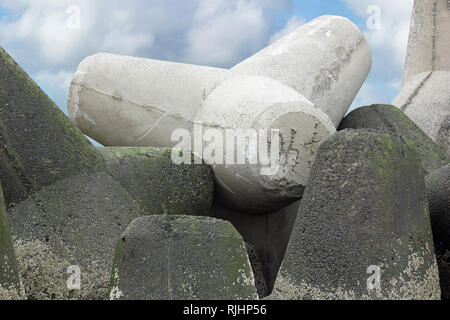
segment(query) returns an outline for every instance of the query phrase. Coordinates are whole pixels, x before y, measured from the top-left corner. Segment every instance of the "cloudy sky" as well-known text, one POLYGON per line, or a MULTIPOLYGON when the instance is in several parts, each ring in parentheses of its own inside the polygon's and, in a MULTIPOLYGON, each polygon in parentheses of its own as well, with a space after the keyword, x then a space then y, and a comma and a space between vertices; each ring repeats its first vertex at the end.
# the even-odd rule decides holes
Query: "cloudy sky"
POLYGON ((71 78, 82 58, 98 52, 106 52, 221 67, 230 67, 261 49, 290 31, 321 15, 329 14, 345 16, 354 22, 366 35, 372 47, 374 61, 371 73, 351 108, 376 103, 391 103, 400 88, 413 0, 168 0, 0 0, 0 46, 4 47, 55 101, 63 111, 67 113, 66 99, 71 78))

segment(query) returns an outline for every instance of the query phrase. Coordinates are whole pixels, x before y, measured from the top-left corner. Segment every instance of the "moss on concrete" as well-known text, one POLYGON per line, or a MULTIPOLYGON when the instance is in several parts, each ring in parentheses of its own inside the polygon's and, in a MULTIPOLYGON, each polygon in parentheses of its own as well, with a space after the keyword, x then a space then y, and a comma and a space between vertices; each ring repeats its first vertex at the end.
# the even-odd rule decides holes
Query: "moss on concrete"
POLYGON ((171 149, 159 148, 150 148, 115 147, 111 148, 98 148, 105 159, 108 173, 116 179, 135 199, 147 215, 158 215, 162 214, 177 215, 188 215, 201 216, 206 215, 212 205, 214 187, 212 169, 205 164, 198 165, 194 164, 187 164, 177 165, 172 162, 171 155, 171 149))
POLYGON ((3 184, 6 204, 8 207, 23 200, 29 195, 43 187, 63 178, 82 173, 103 170, 104 164, 103 159, 96 149, 81 132, 63 113, 54 103, 24 71, 1 47, 0 50, 0 180, 3 184))
POLYGON ((147 299, 151 300, 162 299, 215 300, 256 299, 257 295, 252 271, 242 238, 229 222, 205 217, 173 216, 162 215, 139 218, 129 225, 119 241, 116 250, 113 270, 111 275, 109 295, 111 299, 147 299))
POLYGON ((430 173, 446 164, 450 163, 450 158, 448 154, 428 136, 411 120, 397 107, 390 105, 373 105, 359 108, 347 115, 340 125, 338 130, 351 129, 373 129, 398 136, 406 140, 415 147, 421 158, 423 167, 426 174, 430 173))
POLYGON ((8 296, 13 297, 19 295, 21 287, 20 286, 20 281, 14 249, 13 249, 6 209, 4 202, 2 188, 0 183, 0 299, 7 299, 8 296))
POLYGON ((413 145, 404 138, 371 130, 342 130, 324 142, 318 152, 300 208, 286 255, 275 285, 274 293, 282 298, 298 299, 439 299, 440 293, 438 272, 435 256, 421 160, 413 145), (366 272, 371 265, 381 269, 381 290, 369 290, 366 283, 370 275, 366 272))
POLYGON ((22 275, 26 296, 30 299, 50 300, 59 299, 78 299, 97 300, 106 298, 114 253, 114 249, 120 235, 129 223, 141 215, 141 211, 130 195, 110 176, 102 172, 91 174, 85 174, 64 179, 42 189, 24 201, 10 209, 9 214, 12 234, 20 271, 22 275), (81 290, 71 290, 67 288, 66 282, 69 276, 66 269, 71 266, 78 266, 81 271, 81 290))

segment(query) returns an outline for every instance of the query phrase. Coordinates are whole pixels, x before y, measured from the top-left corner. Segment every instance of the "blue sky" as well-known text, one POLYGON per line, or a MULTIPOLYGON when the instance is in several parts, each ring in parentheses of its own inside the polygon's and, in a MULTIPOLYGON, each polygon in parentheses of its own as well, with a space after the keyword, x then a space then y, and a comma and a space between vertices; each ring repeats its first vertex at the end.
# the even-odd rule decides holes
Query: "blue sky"
POLYGON ((273 38, 321 15, 340 15, 349 18, 366 34, 373 51, 373 68, 366 82, 355 100, 352 108, 373 103, 391 103, 400 88, 413 0, 193 0, 93 0, 0 0, 0 45, 8 51, 49 95, 63 111, 67 113, 66 100, 71 78, 81 59, 98 51, 222 67, 230 67, 266 46, 273 38), (374 5, 379 9, 380 29, 368 30, 367 22, 371 14, 366 10, 374 5), (74 16, 73 5, 80 9, 80 28, 67 28, 68 19, 74 16))

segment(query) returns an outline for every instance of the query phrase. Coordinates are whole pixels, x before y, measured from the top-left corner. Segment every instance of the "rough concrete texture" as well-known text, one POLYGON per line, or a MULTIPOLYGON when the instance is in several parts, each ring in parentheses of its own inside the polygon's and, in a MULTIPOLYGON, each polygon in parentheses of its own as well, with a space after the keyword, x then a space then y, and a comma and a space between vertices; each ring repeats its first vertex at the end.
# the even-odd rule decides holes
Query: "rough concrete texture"
POLYGON ((231 70, 243 74, 257 74, 267 76, 280 81, 301 93, 329 116, 333 123, 337 127, 349 108, 371 68, 372 60, 370 47, 362 32, 350 21, 344 17, 332 16, 322 16, 306 24, 237 65, 231 70))
POLYGON ((172 216, 162 215, 160 216, 150 216, 137 219, 130 224, 118 242, 116 250, 110 286, 110 298, 125 300, 214 300, 258 299, 253 274, 242 238, 229 222, 205 217, 172 216))
POLYGON ((449 234, 450 226, 450 165, 447 165, 426 176, 426 182, 433 235, 439 270, 442 295, 442 299, 449 300, 450 298, 450 232, 449 234))
MULTIPOLYGON (((267 289, 266 288, 267 295, 272 292, 275 280, 286 251, 293 227, 296 219, 300 201, 297 201, 276 212, 265 214, 256 214, 252 212, 242 213, 228 210, 214 203, 209 215, 216 218, 230 221, 243 237, 245 241, 253 246, 257 256, 257 265, 254 265, 255 260, 251 259, 252 265, 254 270, 259 268, 259 264, 261 265, 267 289)), ((255 277, 259 280, 259 273, 255 273, 255 277)), ((261 298, 266 295, 260 295, 261 298)))
POLYGON ((426 133, 429 137, 443 148, 450 154, 449 148, 450 142, 449 124, 450 120, 450 71, 436 71, 417 74, 410 79, 404 85, 400 93, 394 101, 393 104, 400 109, 426 133))
POLYGON ((415 0, 411 24, 407 54, 403 84, 405 85, 415 76, 421 73, 443 70, 450 70, 450 61, 448 54, 450 47, 450 11, 448 5, 448 0, 415 0))
POLYGON ((98 148, 105 158, 108 173, 122 185, 148 215, 172 214, 202 216, 207 214, 212 204, 214 188, 213 176, 211 168, 205 164, 185 164, 177 165, 172 162, 170 149, 150 148, 136 148, 117 147, 113 148, 98 148))
POLYGON ((94 171, 102 167, 102 157, 80 131, 2 48, 0 48, 0 181, 2 181, 5 200, 8 207, 13 204, 19 202, 35 191, 60 179, 85 172, 94 171))
POLYGON ((450 163, 450 157, 442 148, 438 146, 413 122, 402 112, 396 107, 389 105, 374 105, 360 108, 359 108, 350 113, 342 122, 338 130, 351 129, 374 129, 400 136, 404 137, 413 142, 417 150, 421 157, 424 170, 426 174, 430 173, 443 166, 450 163))
POLYGON ((258 253, 255 247, 250 243, 246 242, 245 245, 250 263, 251 265, 255 281, 255 285, 257 290, 258 295, 260 298, 268 296, 268 289, 264 273, 263 267, 258 256, 258 253))
POLYGON ((81 62, 71 84, 68 103, 68 110, 71 118, 81 129, 85 133, 106 146, 137 146, 168 147, 172 146, 171 135, 175 129, 184 128, 190 130, 195 116, 200 106, 211 90, 230 74, 229 70, 147 59, 128 57, 102 53, 87 58, 81 62))
POLYGON ((285 258, 276 281, 273 297, 285 299, 440 299, 439 276, 435 256, 422 167, 420 157, 415 150, 412 142, 389 135, 362 130, 343 130, 323 143, 316 159, 293 230, 285 258), (369 290, 368 283, 376 284, 376 274, 369 268, 375 266, 380 267, 380 289, 369 290))
POLYGON ((403 82, 403 88, 393 104, 400 108, 407 115, 427 134, 450 154, 450 90, 450 61, 448 54, 450 47, 450 10, 447 0, 415 0, 406 61, 403 82))
POLYGON ((444 117, 437 135, 436 141, 436 145, 437 144, 443 148, 447 153, 450 157, 450 114, 444 117))
POLYGON ((8 300, 17 299, 21 297, 20 277, 18 271, 17 263, 11 238, 9 225, 1 184, 0 187, 0 300, 8 300))
POLYGON ((140 209, 131 197, 118 182, 105 173, 95 173, 76 176, 59 181, 42 189, 11 209, 9 213, 12 237, 26 295, 30 299, 44 300, 57 299, 86 299, 93 300, 106 299, 115 246, 120 235, 131 221, 141 215, 140 209), (68 289, 67 282, 70 276, 67 272, 69 266, 78 266, 81 270, 81 290, 68 289))
MULTIPOLYGON (((327 116, 295 90, 267 77, 251 75, 234 77, 225 81, 211 92, 199 111, 197 120, 202 119, 204 124, 203 131, 214 128, 219 136, 210 143, 204 143, 204 158, 208 153, 206 148, 224 151, 219 163, 214 163, 214 170, 216 181, 216 198, 223 206, 243 212, 266 213, 273 212, 301 198, 312 165, 321 142, 337 131, 327 116), (234 138, 238 129, 257 129, 252 131, 255 135, 259 129, 263 129, 264 136, 259 135, 259 140, 254 139, 252 143, 245 139, 234 138), (278 143, 273 141, 271 130, 278 130, 279 142, 278 149, 272 154, 272 144, 278 143), (268 165, 261 163, 262 155, 274 160, 268 165), (254 145, 262 142, 266 146, 266 150, 258 145, 254 145), (234 147, 231 153, 228 144, 232 144, 234 147), (245 162, 236 163, 238 159, 245 159, 245 162), (257 156, 259 161, 252 161, 257 156), (227 134, 232 132, 232 138, 227 134), (233 159, 229 162, 230 154, 233 159)), ((244 136, 251 137, 250 133, 244 136)))

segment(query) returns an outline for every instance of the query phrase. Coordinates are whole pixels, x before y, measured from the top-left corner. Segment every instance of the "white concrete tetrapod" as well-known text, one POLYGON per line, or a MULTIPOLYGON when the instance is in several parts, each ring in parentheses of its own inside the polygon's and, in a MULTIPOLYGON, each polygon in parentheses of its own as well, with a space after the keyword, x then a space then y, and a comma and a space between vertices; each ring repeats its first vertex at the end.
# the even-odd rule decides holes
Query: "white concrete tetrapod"
POLYGON ((394 101, 393 104, 399 108, 412 120, 435 142, 444 148, 450 155, 450 131, 450 71, 437 71, 433 72, 426 72, 415 75, 403 86, 401 91, 394 101))
POLYGON ((203 124, 203 137, 210 142, 203 144, 203 157, 213 164, 216 181, 216 199, 224 205, 239 211, 264 213, 275 211, 301 197, 318 149, 321 143, 336 131, 329 117, 295 90, 271 78, 253 75, 246 75, 229 78, 211 92, 201 107, 196 119, 203 124))
POLYGON ((336 16, 322 16, 301 27, 232 68, 236 72, 246 74, 257 74, 271 77, 295 89, 302 94, 330 117, 336 128, 342 120, 370 71, 372 63, 372 57, 370 47, 362 32, 348 19, 336 16))
POLYGON ((297 90, 329 116, 335 126, 339 124, 365 79, 371 66, 371 56, 370 49, 362 33, 347 19, 334 16, 324 16, 305 25, 230 70, 105 54, 98 54, 87 58, 80 65, 73 79, 69 95, 68 108, 71 119, 76 122, 83 132, 105 145, 148 146, 168 146, 171 129, 181 126, 188 128, 198 109, 211 90, 223 80, 235 74, 257 74, 269 76, 297 90))
POLYGON ((398 107, 435 141, 450 153, 450 60, 449 56, 450 48, 450 7, 447 0, 416 0, 414 4, 407 55, 404 74, 402 90, 393 103, 398 107))

